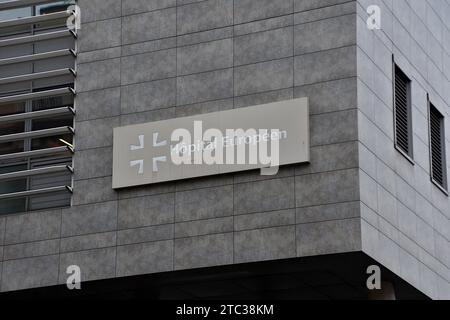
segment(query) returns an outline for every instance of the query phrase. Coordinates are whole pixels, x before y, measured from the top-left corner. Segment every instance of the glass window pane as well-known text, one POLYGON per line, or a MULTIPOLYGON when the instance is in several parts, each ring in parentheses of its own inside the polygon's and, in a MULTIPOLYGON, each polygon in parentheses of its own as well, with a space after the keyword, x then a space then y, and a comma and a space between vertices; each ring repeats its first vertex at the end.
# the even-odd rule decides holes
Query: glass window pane
POLYGON ((25 103, 9 103, 7 104, 2 104, 0 107, 0 116, 11 115, 15 114, 22 113, 25 111, 25 103))
POLYGON ((24 141, 13 141, 15 142, 0 143, 0 155, 23 152, 24 150, 24 141))
MULTIPOLYGON (((2 181, 0 184, 0 194, 5 194, 17 192, 26 191, 27 187, 27 179, 20 179, 16 180, 12 180, 2 181)), ((11 173, 11 172, 22 171, 27 169, 27 165, 23 164, 24 165, 17 165, 4 167, 0 167, 0 174, 11 173)))
POLYGON ((17 192, 26 191, 27 186, 26 179, 21 179, 19 180, 3 181, 0 185, 0 194, 5 194, 17 192))
MULTIPOLYGON (((0 200, 0 214, 5 214, 21 212, 26 211, 26 198, 21 198, 19 199, 14 199, 0 200)), ((5 194, 17 192, 26 191, 27 185, 27 179, 18 179, 20 180, 4 181, 0 184, 0 194, 5 194)), ((26 166, 14 166, 12 167, 0 168, 0 173, 6 173, 8 172, 26 170, 26 166)))
POLYGON ((20 198, 18 199, 14 199, 0 200, 0 215, 4 215, 9 214, 24 212, 26 211, 26 198, 20 198))
POLYGON ((69 116, 65 116, 45 119, 36 119, 32 121, 32 129, 33 131, 54 128, 62 127, 67 126, 72 126, 73 124, 73 119, 71 115, 67 115, 69 116))
MULTIPOLYGON (((13 142, 0 143, 0 155, 22 152, 24 151, 24 141, 11 141, 13 142)), ((11 103, 7 104, 0 105, 0 116, 12 115, 22 113, 25 111, 25 103, 11 103)), ((0 125, 0 135, 5 135, 17 133, 24 132, 25 128, 25 121, 20 121, 22 122, 6 123, 0 125)))
POLYGON ((73 139, 72 135, 68 134, 69 135, 55 136, 36 139, 33 139, 31 143, 31 149, 33 150, 37 150, 50 148, 63 146, 67 145, 65 143, 60 140, 63 140, 71 144, 73 139))
POLYGON ((14 122, 2 124, 0 127, 0 136, 2 135, 6 135, 24 132, 25 128, 25 124, 24 121, 20 121, 22 122, 14 122))
POLYGON ((0 174, 3 174, 17 171, 26 170, 27 168, 27 164, 22 163, 20 164, 13 165, 9 166, 6 166, 0 167, 0 174))
POLYGON ((55 108, 69 106, 73 106, 73 97, 69 95, 65 95, 67 96, 62 96, 46 98, 33 101, 33 111, 37 111, 42 110, 55 108))
MULTIPOLYGON (((21 18, 28 17, 32 15, 32 8, 30 7, 26 7, 24 8, 20 8, 8 10, 0 11, 0 21, 3 21, 16 19, 21 18)), ((0 1, 1 2, 7 2, 7 0, 3 1, 0 1)))
POLYGON ((76 0, 63 0, 65 1, 60 1, 48 4, 45 4, 36 6, 36 15, 40 15, 52 13, 56 12, 65 11, 69 5, 74 4, 76 0))

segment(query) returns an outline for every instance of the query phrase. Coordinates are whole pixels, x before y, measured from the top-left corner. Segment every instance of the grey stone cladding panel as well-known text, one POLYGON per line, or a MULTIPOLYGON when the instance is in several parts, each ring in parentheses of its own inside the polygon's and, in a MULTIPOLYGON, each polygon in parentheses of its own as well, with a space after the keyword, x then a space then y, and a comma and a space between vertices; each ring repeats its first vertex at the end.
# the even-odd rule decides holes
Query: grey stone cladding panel
POLYGON ((105 20, 89 23, 85 23, 82 29, 77 33, 79 34, 78 41, 78 51, 81 52, 91 51, 108 48, 120 46, 121 44, 121 30, 122 26, 120 17, 115 19, 105 20))
POLYGON ((293 84, 293 73, 294 71, 292 58, 286 58, 284 59, 276 60, 249 65, 236 68, 234 74, 234 92, 236 96, 247 95, 262 92, 271 91, 291 87, 293 84))
POLYGON ((80 7, 83 13, 81 16, 81 20, 83 24, 95 21, 117 18, 121 17, 122 11, 122 0, 78 0, 78 4, 80 7))
POLYGON ((118 228, 123 229, 151 226, 169 223, 173 223, 174 219, 174 210, 175 194, 164 194, 162 195, 149 196, 143 197, 119 200, 118 207, 118 228))
POLYGON ((122 12, 123 16, 135 14, 143 12, 149 12, 162 9, 176 6, 178 0, 122 0, 122 12))
POLYGON ((193 190, 189 191, 177 192, 175 198, 175 217, 176 221, 187 221, 210 218, 224 217, 233 215, 233 186, 226 186, 222 187, 212 187, 210 188, 193 190))
POLYGON ((117 266, 116 275, 119 277, 143 274, 162 272, 173 270, 173 240, 166 241, 162 241, 146 243, 143 243, 117 247, 117 266))
POLYGON ((300 56, 295 56, 295 85, 298 86, 307 85, 319 82, 334 80, 356 76, 356 65, 355 61, 356 57, 356 46, 350 46, 341 48, 305 54, 300 56))
POLYGON ((93 90, 104 89, 119 86, 120 84, 120 59, 112 59, 106 60, 93 62, 84 64, 79 64, 77 67, 77 77, 76 86, 77 92, 91 91, 93 90))
POLYGON ((294 178, 290 177, 291 178, 274 179, 265 181, 261 181, 238 184, 235 187, 234 209, 237 214, 252 213, 285 209, 289 209, 295 207, 295 186, 294 178))
POLYGON ((112 117, 120 115, 120 88, 118 87, 101 90, 91 91, 77 94, 75 101, 75 107, 80 106, 77 110, 76 121, 82 121, 101 118, 108 117, 112 117))
POLYGON ((75 146, 78 151, 89 149, 99 148, 104 147, 111 147, 113 144, 113 135, 112 133, 114 128, 119 126, 120 122, 120 117, 113 117, 111 118, 105 118, 101 119, 89 120, 77 123, 77 131, 83 132, 77 140, 75 146))
POLYGON ((138 112, 143 112, 176 106, 176 81, 175 77, 170 79, 165 79, 157 81, 153 81, 124 86, 121 90, 121 98, 119 101, 119 105, 121 100, 121 108, 120 110, 122 114, 130 114, 138 112))
POLYGON ((43 211, 26 214, 7 217, 5 222, 4 245, 21 243, 53 239, 60 237, 61 227, 61 210, 56 210, 52 211, 43 211))
POLYGON ((241 36, 235 38, 234 43, 234 60, 235 65, 242 65, 278 59, 292 56, 293 52, 293 27, 286 27, 262 32, 252 33, 241 36))
POLYGON ((74 188, 72 204, 75 205, 82 205, 92 203, 96 203, 108 201, 112 201, 117 200, 118 196, 117 192, 111 188, 112 182, 112 177, 105 177, 82 180, 75 180, 73 183, 74 188))
POLYGON ((175 8, 168 8, 163 10, 147 12, 126 16, 122 18, 122 45, 124 45, 164 38, 176 35, 176 21, 177 17, 175 8))
POLYGON ((84 235, 78 236, 66 237, 61 239, 60 248, 60 253, 71 252, 77 252, 87 250, 102 248, 112 247, 116 245, 117 234, 114 230, 110 232, 106 232, 84 235))
POLYGON ((5 246, 3 252, 3 261, 20 259, 30 257, 36 257, 57 254, 59 253, 60 239, 54 239, 52 240, 48 240, 31 242, 27 243, 5 246))
POLYGON ((171 49, 124 57, 121 59, 121 81, 122 85, 145 82, 155 80, 159 80, 175 76, 176 72, 176 50, 171 49))
POLYGON ((51 255, 47 256, 22 259, 3 262, 2 279, 2 284, 1 291, 3 292, 34 288, 56 285, 58 282, 58 265, 59 255, 51 255))
POLYGON ((177 30, 179 34, 190 33, 223 27, 232 25, 233 21, 233 1, 229 0, 205 0, 207 1, 196 2, 179 7, 177 14, 177 30))
POLYGON ((177 105, 184 105, 214 100, 224 99, 226 98, 233 97, 233 69, 222 69, 224 70, 219 70, 191 75, 178 77, 177 82, 177 105))
POLYGON ((361 223, 359 218, 355 219, 348 219, 327 221, 307 224, 301 224, 297 226, 297 256, 310 256, 344 252, 361 251, 361 223))
POLYGON ((67 209, 63 209, 61 228, 61 234, 65 237, 110 231, 115 230, 117 226, 117 201, 112 201, 110 202, 105 202, 81 206, 77 206, 67 209))
POLYGON ((175 269, 182 269, 206 267, 231 264, 233 263, 233 233, 210 235, 176 239, 174 245, 174 265, 175 269))
POLYGON ((244 231, 237 232, 235 236, 235 257, 236 263, 240 263, 281 259, 292 258, 296 256, 295 249, 296 248, 295 241, 295 226, 285 226, 287 227, 268 228, 244 231))
POLYGON ((295 26, 294 32, 295 40, 295 54, 298 55, 348 46, 356 44, 356 15, 351 14, 308 23, 295 26))
POLYGON ((177 75, 184 75, 209 71, 219 69, 231 68, 233 64, 233 39, 224 39, 222 40, 212 41, 210 42, 181 47, 177 49, 177 75))
POLYGON ((293 2, 290 0, 281 0, 277 1, 265 0, 240 0, 235 2, 235 23, 243 23, 255 20, 260 20, 289 14, 293 12, 293 2))
POLYGON ((112 176, 112 147, 107 147, 103 148, 97 148, 85 150, 76 151, 74 155, 74 161, 73 159, 75 169, 74 176, 75 180, 82 180, 92 178, 98 178, 103 177, 112 176))

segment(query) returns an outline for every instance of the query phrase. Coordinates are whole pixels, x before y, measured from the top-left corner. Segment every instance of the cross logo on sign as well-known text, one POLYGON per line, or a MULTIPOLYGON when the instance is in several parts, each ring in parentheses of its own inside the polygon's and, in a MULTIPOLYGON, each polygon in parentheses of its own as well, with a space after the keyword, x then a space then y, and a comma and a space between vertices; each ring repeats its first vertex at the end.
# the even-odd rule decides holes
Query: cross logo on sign
MULTIPOLYGON (((153 147, 162 147, 167 146, 167 140, 166 140, 159 142, 158 143, 158 139, 159 133, 153 133, 153 147)), ((153 172, 158 172, 158 162, 165 162, 167 161, 167 157, 166 156, 163 156, 159 157, 154 157, 153 160, 153 172)))
MULTIPOLYGON (((139 167, 138 172, 139 175, 143 175, 144 173, 144 160, 142 159, 138 159, 140 160, 136 160, 130 161, 130 167, 134 167, 137 166, 139 167)), ((143 150, 144 148, 144 144, 145 136, 143 135, 139 135, 138 139, 139 141, 139 145, 130 145, 130 151, 134 151, 143 150)))
MULTIPOLYGON (((138 174, 143 176, 144 172, 144 159, 140 159, 136 160, 130 161, 130 167, 138 167, 138 174)), ((130 145, 130 151, 137 151, 145 149, 145 135, 139 135, 138 137, 139 145, 130 145)), ((167 162, 167 156, 162 156, 160 157, 155 157, 152 159, 153 163, 152 170, 153 168, 153 172, 158 172, 158 162, 167 162)), ((162 147, 167 146, 167 140, 161 141, 158 142, 159 133, 153 133, 153 147, 162 147)))

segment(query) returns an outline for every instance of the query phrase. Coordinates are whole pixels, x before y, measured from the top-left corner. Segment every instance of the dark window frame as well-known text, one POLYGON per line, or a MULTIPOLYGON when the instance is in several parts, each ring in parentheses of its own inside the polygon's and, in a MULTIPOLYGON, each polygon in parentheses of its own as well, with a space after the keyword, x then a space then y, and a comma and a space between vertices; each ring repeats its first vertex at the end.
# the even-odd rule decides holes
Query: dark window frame
POLYGON ((427 94, 428 116, 428 123, 429 145, 430 169, 430 178, 433 184, 444 193, 449 197, 448 181, 446 149, 445 122, 445 115, 441 112, 439 110, 434 103, 433 104, 427 94), (435 167, 433 159, 434 150, 433 149, 433 128, 432 113, 436 113, 439 119, 440 123, 440 128, 441 158, 441 168, 443 177, 441 178, 443 179, 442 183, 437 180, 434 175, 435 167))
POLYGON ((393 80, 392 78, 393 93, 393 97, 394 135, 394 146, 397 151, 401 154, 413 165, 415 165, 414 157, 413 134, 412 106, 412 91, 411 87, 412 85, 412 81, 400 67, 396 63, 393 56, 392 62, 393 80), (405 78, 406 86, 406 109, 407 107, 406 114, 407 117, 406 122, 407 128, 408 150, 405 150, 398 142, 398 126, 397 91, 397 87, 396 83, 399 72, 401 77, 405 78))

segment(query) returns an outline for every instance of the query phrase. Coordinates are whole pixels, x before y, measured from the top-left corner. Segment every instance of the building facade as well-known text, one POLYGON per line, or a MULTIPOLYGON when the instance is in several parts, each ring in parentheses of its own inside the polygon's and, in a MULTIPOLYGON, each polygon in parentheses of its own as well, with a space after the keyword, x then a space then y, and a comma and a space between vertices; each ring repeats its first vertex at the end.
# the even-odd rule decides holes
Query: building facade
POLYGON ((65 289, 67 266, 80 266, 83 284, 127 287, 126 279, 153 279, 139 291, 151 290, 154 298, 231 297, 255 297, 262 291, 279 298, 363 298, 371 295, 365 287, 367 266, 379 265, 394 289, 396 297, 450 299, 450 207, 447 178, 450 167, 450 6, 449 0, 77 0, 81 15, 81 28, 68 30, 65 22, 72 17, 71 1, 16 0, 0 1, 0 295, 47 292, 65 289), (114 128, 296 99, 309 98, 310 163, 283 165, 275 176, 262 176, 259 171, 240 172, 119 189, 112 189, 114 128))

